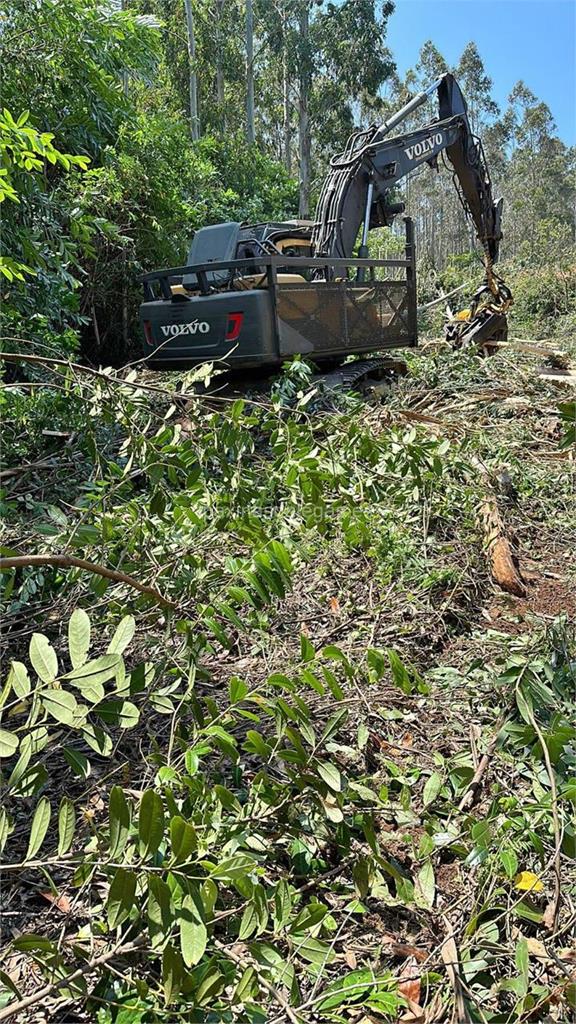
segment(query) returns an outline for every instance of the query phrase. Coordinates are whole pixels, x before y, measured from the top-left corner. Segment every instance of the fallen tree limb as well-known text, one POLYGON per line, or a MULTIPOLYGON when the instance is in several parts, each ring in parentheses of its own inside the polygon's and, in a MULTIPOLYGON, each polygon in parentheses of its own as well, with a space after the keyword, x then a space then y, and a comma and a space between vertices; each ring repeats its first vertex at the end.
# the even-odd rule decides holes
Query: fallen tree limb
POLYGON ((45 469, 61 469, 63 465, 71 465, 71 463, 57 464, 51 461, 44 461, 42 462, 33 462, 5 469, 0 471, 0 479, 4 479, 16 475, 32 470, 45 469))
POLYGON ((526 590, 520 575, 514 563, 510 543, 506 534, 506 529, 499 511, 496 495, 493 489, 488 472, 484 466, 475 458, 472 463, 478 471, 486 487, 486 494, 479 507, 478 513, 485 540, 485 545, 491 567, 492 576, 496 583, 509 593, 519 596, 525 596, 526 590))
MULTIPOLYGON (((232 396, 221 396, 213 393, 201 394, 194 392, 176 392, 138 380, 129 380, 112 374, 66 360, 38 355, 33 355, 11 352, 0 352, 0 361, 15 363, 21 362, 33 365, 43 366, 56 372, 63 370, 71 370, 75 373, 93 377, 109 384, 130 388, 136 391, 144 391, 162 396, 178 402, 194 401, 200 399, 207 401, 216 401, 233 404, 237 399, 232 396)), ((244 397, 244 402, 256 407, 270 408, 269 404, 244 397)))
POLYGON ((417 307, 417 312, 420 313, 445 301, 452 296, 470 286, 469 281, 459 286, 429 302, 417 307))
POLYGON ((128 586, 155 599, 158 603, 171 607, 176 607, 175 603, 160 593, 156 588, 143 584, 132 576, 105 566, 69 555, 57 554, 55 555, 25 555, 4 557, 0 558, 0 570, 38 566, 51 566, 65 568, 78 568, 128 586))
POLYGON ((525 596, 526 590, 514 563, 510 543, 506 535, 504 524, 499 512, 495 495, 488 495, 480 505, 479 513, 485 538, 485 546, 490 561, 492 575, 495 581, 500 587, 508 592, 517 596, 525 596))
POLYGON ((567 367, 569 364, 569 357, 568 353, 561 349, 549 347, 547 344, 540 342, 531 342, 524 339, 510 339, 507 341, 500 341, 492 340, 485 342, 486 346, 500 350, 512 350, 521 351, 531 355, 545 357, 552 360, 558 366, 567 367))

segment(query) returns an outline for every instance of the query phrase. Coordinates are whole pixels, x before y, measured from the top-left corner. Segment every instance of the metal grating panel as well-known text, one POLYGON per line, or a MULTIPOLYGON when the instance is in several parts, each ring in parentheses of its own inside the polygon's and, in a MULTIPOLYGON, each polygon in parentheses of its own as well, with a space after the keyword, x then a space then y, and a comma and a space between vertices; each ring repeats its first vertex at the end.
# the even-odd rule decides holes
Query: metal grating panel
POLYGON ((279 321, 281 353, 317 353, 322 354, 370 351, 416 344, 415 310, 410 310, 409 298, 410 290, 407 281, 388 281, 358 283, 349 281, 299 284, 279 284, 277 291, 277 309, 279 321))

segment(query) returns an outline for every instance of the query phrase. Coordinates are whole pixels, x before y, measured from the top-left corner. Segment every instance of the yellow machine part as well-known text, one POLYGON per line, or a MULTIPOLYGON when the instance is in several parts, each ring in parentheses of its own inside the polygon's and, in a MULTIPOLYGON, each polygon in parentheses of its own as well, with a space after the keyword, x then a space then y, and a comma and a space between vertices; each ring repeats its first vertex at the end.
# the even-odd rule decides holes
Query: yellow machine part
POLYGON ((310 255, 310 241, 302 238, 288 238, 290 237, 277 240, 275 244, 277 248, 282 252, 287 248, 295 248, 307 250, 303 255, 310 255))

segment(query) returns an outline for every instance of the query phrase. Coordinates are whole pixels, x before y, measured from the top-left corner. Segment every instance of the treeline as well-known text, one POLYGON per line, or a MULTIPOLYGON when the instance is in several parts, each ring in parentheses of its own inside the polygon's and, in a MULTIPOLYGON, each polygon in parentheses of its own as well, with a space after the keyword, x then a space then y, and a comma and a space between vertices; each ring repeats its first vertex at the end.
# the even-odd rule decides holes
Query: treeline
MULTIPOLYGON (((222 219, 256 220, 311 214, 328 160, 342 147, 353 128, 381 119, 448 68, 432 42, 423 47, 416 66, 401 79, 386 44, 386 27, 394 5, 380 0, 345 0, 339 4, 318 0, 130 0, 114 5, 88 0, 14 0, 3 24, 3 104, 7 111, 0 122, 1 186, 4 199, 3 334, 43 340, 61 351, 75 346, 79 332, 85 355, 95 360, 120 362, 134 345, 139 272, 156 266, 181 262, 194 229, 222 219)), ((501 111, 491 96, 492 85, 474 43, 468 44, 455 70, 469 103, 473 128, 482 136, 493 177, 507 204, 504 258, 534 266, 544 261, 573 262, 574 154, 558 137, 551 112, 520 82, 501 111)), ((421 266, 435 274, 454 264, 454 253, 465 263, 474 243, 448 173, 433 174, 427 167, 404 186, 404 198, 416 223, 421 266)), ((411 126, 436 115, 432 105, 419 111, 411 126)))

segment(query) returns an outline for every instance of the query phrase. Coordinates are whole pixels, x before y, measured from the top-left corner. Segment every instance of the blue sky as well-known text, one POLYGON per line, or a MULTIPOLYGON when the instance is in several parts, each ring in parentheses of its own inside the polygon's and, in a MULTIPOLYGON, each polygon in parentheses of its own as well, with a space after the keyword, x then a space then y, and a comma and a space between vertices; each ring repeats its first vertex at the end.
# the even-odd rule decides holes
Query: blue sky
POLYGON ((488 73, 493 81, 493 96, 502 107, 515 82, 522 79, 531 90, 550 107, 562 139, 572 146, 576 141, 576 0, 395 0, 396 8, 388 23, 387 42, 401 74, 415 64, 421 46, 428 38, 432 40, 450 65, 456 64, 465 45, 472 40, 476 42, 488 73))

